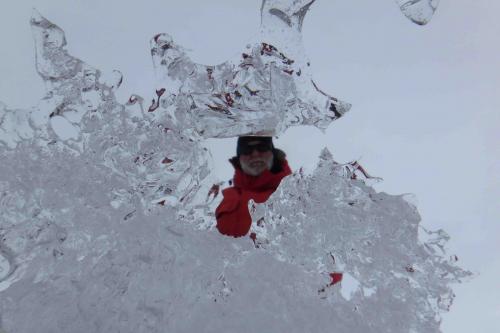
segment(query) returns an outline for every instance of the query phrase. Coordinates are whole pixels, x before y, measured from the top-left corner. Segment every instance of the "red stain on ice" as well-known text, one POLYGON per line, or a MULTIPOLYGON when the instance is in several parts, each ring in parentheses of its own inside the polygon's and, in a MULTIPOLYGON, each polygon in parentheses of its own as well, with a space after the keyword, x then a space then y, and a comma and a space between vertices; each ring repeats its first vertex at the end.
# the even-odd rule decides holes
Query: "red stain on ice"
POLYGON ((330 273, 329 275, 331 279, 330 286, 334 285, 342 281, 343 275, 343 273, 337 272, 332 272, 334 273, 330 273))

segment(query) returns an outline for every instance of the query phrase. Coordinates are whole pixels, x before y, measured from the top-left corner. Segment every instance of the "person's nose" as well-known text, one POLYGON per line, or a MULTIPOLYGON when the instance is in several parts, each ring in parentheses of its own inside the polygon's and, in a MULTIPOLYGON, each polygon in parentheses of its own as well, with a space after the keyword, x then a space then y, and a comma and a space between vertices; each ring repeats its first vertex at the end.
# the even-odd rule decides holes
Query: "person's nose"
POLYGON ((260 152, 256 149, 254 148, 252 151, 250 156, 253 157, 258 157, 260 156, 260 152))

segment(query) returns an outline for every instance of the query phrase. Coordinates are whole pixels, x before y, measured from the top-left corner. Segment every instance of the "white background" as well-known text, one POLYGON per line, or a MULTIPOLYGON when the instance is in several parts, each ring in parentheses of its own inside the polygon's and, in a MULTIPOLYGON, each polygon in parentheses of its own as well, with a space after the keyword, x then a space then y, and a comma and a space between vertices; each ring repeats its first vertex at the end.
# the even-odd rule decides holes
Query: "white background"
MULTIPOLYGON (((393 194, 412 193, 416 196, 423 226, 432 229, 444 228, 450 235, 449 251, 458 255, 460 264, 478 274, 471 282, 455 286, 457 297, 450 313, 445 315, 442 326, 443 332, 500 332, 500 71, 499 55, 500 47, 500 2, 493 0, 442 0, 433 21, 425 27, 417 26, 406 20, 392 0, 317 0, 306 17, 303 29, 304 42, 308 51, 316 81, 322 90, 353 104, 353 109, 340 120, 332 124, 324 134, 313 128, 293 128, 274 143, 286 151, 293 169, 303 166, 308 172, 314 168, 320 150, 327 145, 339 163, 361 158, 360 162, 371 174, 385 178, 383 182, 374 186, 379 190, 393 194)), ((181 1, 161 0, 126 1, 122 0, 30 0, 14 1, 0 0, 0 100, 12 108, 28 108, 35 105, 44 93, 43 83, 36 73, 29 21, 32 7, 36 7, 42 14, 65 30, 70 53, 102 71, 120 70, 126 77, 117 97, 124 103, 133 92, 148 98, 153 95, 154 80, 148 40, 158 32, 168 32, 175 41, 189 49, 194 60, 206 64, 217 64, 240 53, 251 36, 257 33, 260 20, 260 0, 185 0, 181 1)), ((235 153, 235 139, 209 141, 215 161, 216 173, 226 180, 232 172, 226 160, 235 153)))

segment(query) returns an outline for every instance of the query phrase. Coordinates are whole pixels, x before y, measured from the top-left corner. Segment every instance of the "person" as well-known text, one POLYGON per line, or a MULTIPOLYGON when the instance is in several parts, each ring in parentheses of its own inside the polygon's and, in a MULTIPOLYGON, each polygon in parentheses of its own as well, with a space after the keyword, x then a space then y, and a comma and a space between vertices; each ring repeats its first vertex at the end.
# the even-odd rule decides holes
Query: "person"
POLYGON ((243 136, 238 138, 237 145, 237 155, 229 160, 235 170, 233 181, 233 186, 223 190, 223 200, 216 209, 215 215, 217 222, 216 226, 220 233, 230 236, 239 237, 246 235, 250 229, 252 221, 248 208, 248 203, 251 198, 257 203, 264 203, 277 188, 283 178, 291 174, 291 170, 286 159, 285 153, 281 150, 274 148, 272 137, 243 136))

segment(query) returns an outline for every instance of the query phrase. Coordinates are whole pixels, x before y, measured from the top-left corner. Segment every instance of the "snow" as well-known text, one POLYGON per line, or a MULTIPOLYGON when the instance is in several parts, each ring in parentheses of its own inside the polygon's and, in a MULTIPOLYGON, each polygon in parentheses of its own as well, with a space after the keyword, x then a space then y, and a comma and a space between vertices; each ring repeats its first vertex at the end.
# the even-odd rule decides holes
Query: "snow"
MULTIPOLYGON (((168 82, 166 96, 156 96, 158 108, 151 113, 134 112, 115 100, 114 91, 118 86, 106 81, 88 80, 82 63, 59 48, 64 40, 61 29, 35 15, 34 27, 52 30, 43 46, 52 49, 49 58, 38 57, 40 75, 60 75, 48 92, 43 111, 51 106, 60 113, 50 119, 64 118, 81 126, 81 139, 76 142, 63 142, 49 120, 44 126, 33 126, 33 114, 26 112, 24 120, 33 131, 16 137, 16 126, 6 125, 1 128, 17 139, 4 144, 1 151, 7 162, 2 167, 0 189, 10 203, 1 215, 5 236, 4 245, 15 255, 5 260, 18 266, 0 300, 3 327, 7 332, 58 331, 210 331, 324 331, 334 326, 340 331, 439 331, 440 311, 446 310, 453 293, 448 285, 469 275, 449 261, 442 250, 447 237, 443 232, 426 233, 432 237, 421 243, 418 212, 403 197, 378 193, 360 181, 353 181, 326 149, 314 174, 304 177, 299 172, 290 177, 268 203, 257 207, 256 213, 265 218, 263 230, 257 229, 260 245, 257 249, 249 239, 227 239, 213 231, 213 204, 205 205, 207 189, 214 181, 208 168, 209 156, 201 147, 205 136, 233 136, 249 130, 266 131, 297 125, 294 112, 300 111, 300 124, 312 123, 325 128, 330 121, 324 103, 315 104, 318 99, 331 100, 312 86, 279 73, 277 87, 261 79, 256 81, 261 89, 284 93, 275 100, 266 97, 256 102, 250 97, 238 107, 226 109, 236 117, 245 117, 245 112, 260 112, 261 103, 277 103, 278 108, 298 98, 300 107, 284 118, 282 113, 257 114, 248 125, 211 114, 209 110, 196 107, 214 99, 203 91, 195 100, 195 108, 185 102, 206 82, 197 78, 187 84, 177 80, 178 86, 173 85, 168 71, 159 73, 160 83, 168 82), (328 273, 337 266, 347 272, 341 286, 328 287, 328 273), (88 87, 95 90, 90 105, 86 96, 88 87), (68 116, 75 110, 87 110, 79 117, 68 116), (309 100, 304 97, 315 91, 316 97, 309 100), (256 319, 249 327, 246 318, 256 319), (196 117, 205 112, 203 122, 196 117), (182 202, 182 210, 172 206, 182 202), (31 321, 22 320, 29 312, 31 321)), ((223 70, 215 73, 217 88, 225 91, 223 70)), ((263 66, 251 78, 261 78, 269 67, 263 66)), ((249 48, 260 63, 258 44, 249 48)), ((279 54, 271 53, 272 61, 279 59, 279 54)))

